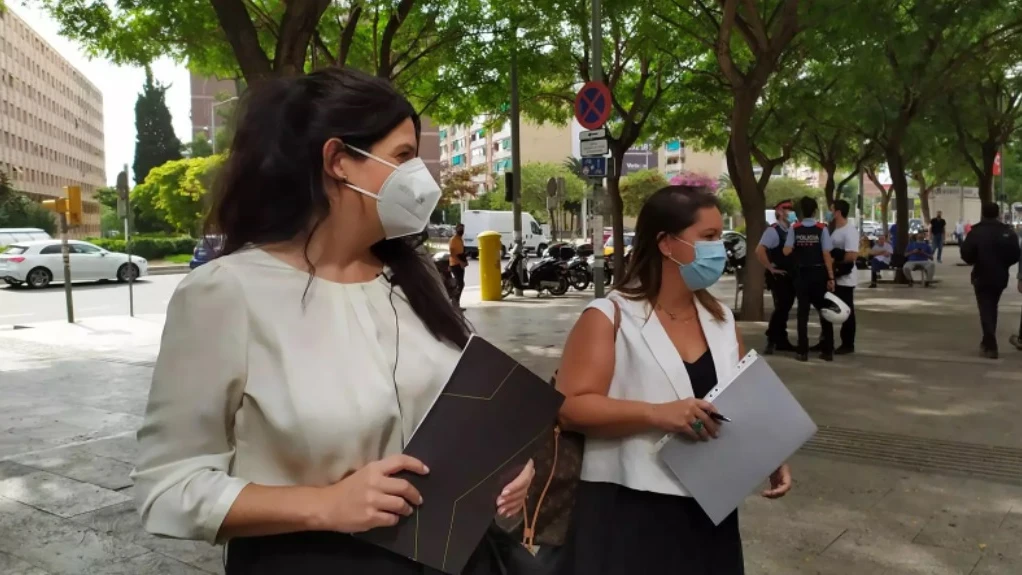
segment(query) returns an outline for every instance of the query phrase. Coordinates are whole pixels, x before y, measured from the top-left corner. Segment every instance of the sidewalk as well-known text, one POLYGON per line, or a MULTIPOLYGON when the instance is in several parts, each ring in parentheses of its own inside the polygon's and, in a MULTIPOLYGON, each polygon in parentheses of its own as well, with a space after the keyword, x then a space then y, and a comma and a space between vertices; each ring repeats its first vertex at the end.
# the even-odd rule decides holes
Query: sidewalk
MULTIPOLYGON (((741 512, 748 575, 936 574, 1001 575, 1022 573, 1022 354, 1006 345, 1007 336, 1017 328, 1022 299, 1012 285, 1001 302, 1001 360, 989 361, 978 356, 979 324, 968 281, 968 268, 955 266, 953 247, 938 272, 941 283, 930 289, 881 284, 880 289, 857 289, 859 327, 856 356, 800 364, 780 354, 769 361, 821 427, 818 436, 791 460, 798 485, 789 496, 777 502, 750 496, 741 512)), ((0 331, 0 571, 4 574, 195 574, 220 572, 221 551, 200 543, 161 540, 142 533, 131 499, 129 473, 135 449, 132 433, 140 425, 163 320, 161 316, 101 318, 76 324, 42 324, 32 329, 0 331)), ((478 332, 545 377, 555 370, 564 340, 591 293, 574 292, 563 298, 522 297, 494 303, 478 302, 478 291, 466 292, 468 316, 478 332)), ((748 347, 762 348, 764 323, 741 324, 748 347)), ((726 278, 714 291, 724 302, 734 302, 734 279, 726 278)))

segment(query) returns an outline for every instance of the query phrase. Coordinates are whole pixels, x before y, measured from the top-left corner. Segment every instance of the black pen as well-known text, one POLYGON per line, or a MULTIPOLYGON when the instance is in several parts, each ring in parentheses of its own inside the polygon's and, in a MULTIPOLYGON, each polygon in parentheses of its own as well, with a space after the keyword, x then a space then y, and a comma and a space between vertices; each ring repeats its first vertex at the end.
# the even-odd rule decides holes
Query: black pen
POLYGON ((714 420, 718 422, 732 422, 731 419, 718 413, 714 412, 708 412, 708 415, 714 420))

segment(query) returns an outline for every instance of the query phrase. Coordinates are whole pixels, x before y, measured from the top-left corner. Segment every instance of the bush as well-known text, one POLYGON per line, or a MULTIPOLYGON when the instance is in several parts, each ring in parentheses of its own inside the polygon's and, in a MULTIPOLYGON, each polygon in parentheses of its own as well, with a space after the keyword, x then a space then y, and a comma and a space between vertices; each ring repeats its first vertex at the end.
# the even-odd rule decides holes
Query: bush
MULTIPOLYGON (((135 236, 131 239, 132 254, 148 259, 162 259, 172 255, 192 253, 197 240, 187 236, 165 237, 135 236)), ((87 240, 106 250, 123 253, 127 251, 125 240, 116 238, 94 238, 87 240)))

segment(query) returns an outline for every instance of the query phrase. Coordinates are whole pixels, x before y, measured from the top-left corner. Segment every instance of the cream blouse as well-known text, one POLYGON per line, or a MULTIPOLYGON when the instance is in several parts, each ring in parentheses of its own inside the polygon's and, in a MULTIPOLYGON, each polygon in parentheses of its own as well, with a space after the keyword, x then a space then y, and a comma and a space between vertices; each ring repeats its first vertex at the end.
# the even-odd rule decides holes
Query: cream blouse
POLYGON ((401 291, 382 277, 366 283, 341 284, 315 279, 302 306, 308 275, 256 248, 212 261, 190 273, 179 286, 170 303, 143 427, 139 430, 140 458, 132 475, 143 524, 149 532, 170 537, 214 541, 228 511, 245 484, 326 486, 368 463, 399 452, 450 377, 461 353, 455 346, 437 341, 410 308, 401 291))

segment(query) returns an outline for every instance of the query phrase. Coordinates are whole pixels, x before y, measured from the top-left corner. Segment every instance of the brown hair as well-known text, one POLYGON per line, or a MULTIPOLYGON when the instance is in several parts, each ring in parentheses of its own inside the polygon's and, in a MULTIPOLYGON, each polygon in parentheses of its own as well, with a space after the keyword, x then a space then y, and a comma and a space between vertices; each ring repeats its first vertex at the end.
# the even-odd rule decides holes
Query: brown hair
MULTIPOLYGON (((719 201, 713 193, 703 189, 684 186, 668 186, 657 191, 646 200, 639 213, 629 264, 624 273, 617 281, 614 289, 629 299, 656 302, 658 298, 662 279, 662 257, 657 244, 665 233, 676 236, 695 223, 699 211, 705 208, 720 208, 719 201)), ((725 320, 725 311, 721 303, 706 290, 696 290, 693 295, 710 312, 714 319, 721 322, 725 320)))

